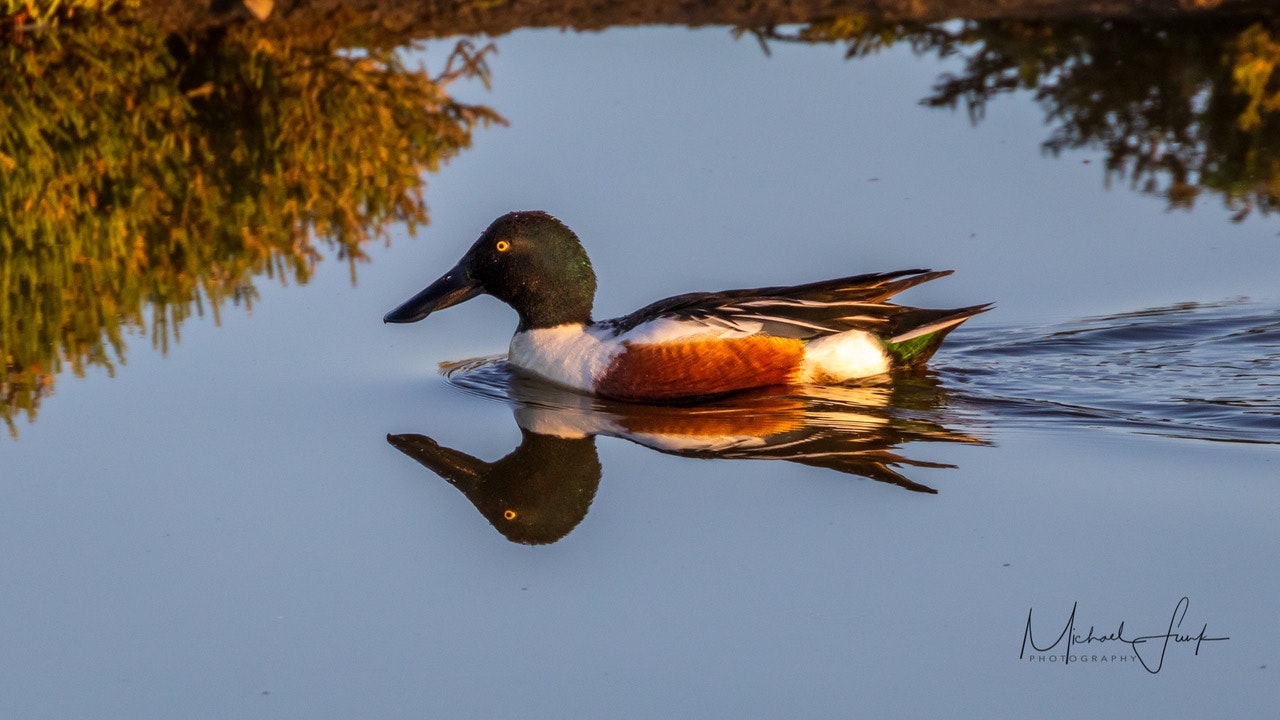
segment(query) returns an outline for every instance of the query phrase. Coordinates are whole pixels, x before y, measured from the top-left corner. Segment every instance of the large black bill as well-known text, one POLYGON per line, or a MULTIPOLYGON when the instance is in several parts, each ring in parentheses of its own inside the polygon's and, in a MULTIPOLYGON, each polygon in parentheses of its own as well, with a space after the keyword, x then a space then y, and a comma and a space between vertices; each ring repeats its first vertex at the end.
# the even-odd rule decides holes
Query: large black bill
POLYGON ((469 273, 460 267, 456 267, 383 317, 385 323, 406 323, 419 321, 434 311, 442 309, 461 303, 482 293, 483 289, 479 283, 470 277, 469 273))

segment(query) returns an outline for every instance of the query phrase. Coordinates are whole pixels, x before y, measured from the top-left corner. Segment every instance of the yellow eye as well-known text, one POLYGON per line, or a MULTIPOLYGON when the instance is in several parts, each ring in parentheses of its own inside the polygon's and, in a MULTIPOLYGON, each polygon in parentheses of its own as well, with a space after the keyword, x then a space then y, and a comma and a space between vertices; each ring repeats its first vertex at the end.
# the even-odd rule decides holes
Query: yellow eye
POLYGON ((495 247, 498 252, 506 252, 510 247, 510 243, 505 240, 500 240, 496 243, 495 247))
MULTIPOLYGON (((503 516, 506 520, 510 521, 515 519, 517 517, 517 513, 514 510, 508 509, 504 511, 503 516)), ((498 244, 502 245, 506 244, 504 241, 498 244)))

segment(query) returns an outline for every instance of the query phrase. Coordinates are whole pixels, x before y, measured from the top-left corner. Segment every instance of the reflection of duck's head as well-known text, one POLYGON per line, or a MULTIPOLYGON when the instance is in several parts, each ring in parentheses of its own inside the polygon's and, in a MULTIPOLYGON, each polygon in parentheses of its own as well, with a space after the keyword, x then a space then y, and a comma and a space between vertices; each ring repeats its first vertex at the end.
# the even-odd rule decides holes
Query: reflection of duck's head
POLYGON ((913 286, 951 274, 920 269, 859 275, 795 286, 692 293, 660 300, 623 317, 594 322, 591 315, 596 283, 594 272, 578 237, 559 220, 543 212, 513 212, 496 219, 450 271, 383 317, 385 322, 410 323, 484 293, 508 303, 519 314, 519 325, 510 345, 510 363, 565 387, 626 401, 657 402, 702 398, 768 386, 803 383, 833 383, 885 376, 893 369, 922 366, 952 329, 989 306, 936 310, 902 307, 887 299, 913 286))
POLYGON ((520 446, 497 462, 487 463, 464 453, 441 446, 426 436, 413 434, 387 435, 390 444, 440 475, 464 494, 497 530, 512 541, 527 544, 542 544, 556 542, 579 524, 586 514, 599 484, 601 469, 593 438, 563 438, 524 431, 520 446))

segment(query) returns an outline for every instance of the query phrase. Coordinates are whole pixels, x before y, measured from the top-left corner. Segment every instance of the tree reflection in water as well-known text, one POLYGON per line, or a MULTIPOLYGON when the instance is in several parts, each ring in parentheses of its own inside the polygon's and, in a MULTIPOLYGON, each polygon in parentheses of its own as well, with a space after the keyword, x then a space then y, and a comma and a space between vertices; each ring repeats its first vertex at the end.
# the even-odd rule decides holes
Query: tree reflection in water
POLYGON ((908 478, 898 471, 904 466, 947 469, 955 466, 909 459, 898 450, 903 444, 921 442, 987 444, 978 435, 946 427, 941 423, 972 422, 973 417, 948 404, 947 393, 931 375, 910 374, 895 378, 892 384, 868 386, 802 386, 780 393, 778 388, 684 406, 640 405, 611 401, 570 392, 513 371, 504 360, 491 358, 452 364, 445 368, 452 382, 473 393, 510 404, 521 432, 521 444, 497 462, 486 462, 420 434, 388 434, 388 442, 459 489, 501 534, 516 543, 543 544, 558 541, 583 520, 595 495, 603 472, 594 441, 600 435, 625 439, 664 453, 691 458, 785 460, 857 475, 925 494, 937 491, 908 478))
MULTIPOLYGON (((392 222, 424 223, 423 176, 469 145, 474 128, 503 120, 490 108, 454 102, 447 89, 456 78, 488 79, 484 51, 459 42, 449 68, 435 75, 407 69, 393 46, 420 36, 457 34, 441 15, 421 10, 397 32, 385 27, 385 16, 350 10, 344 22, 269 24, 198 25, 178 35, 156 29, 136 17, 80 15, 51 31, 8 32, 0 52, 6 75, 0 89, 0 415, 14 433, 16 417, 33 417, 65 364, 78 374, 124 361, 127 333, 147 334, 163 350, 189 315, 254 302, 257 275, 305 283, 325 246, 352 264, 363 257, 362 246, 392 222)), ((1022 89, 1034 93, 1052 128, 1043 148, 1054 155, 1074 148, 1100 148, 1107 154, 1106 179, 1165 197, 1172 208, 1190 208, 1203 193, 1218 195, 1238 219, 1275 210, 1280 193, 1280 19, 1248 10, 1146 19, 993 20, 914 23, 853 14, 747 28, 767 49, 770 42, 845 43, 853 58, 905 41, 918 53, 963 57, 964 71, 942 77, 925 103, 948 108, 964 103, 975 122, 996 95, 1022 89)), ((524 6, 486 3, 461 9, 454 22, 489 25, 524 6)), ((738 7, 725 4, 698 16, 697 24, 748 22, 738 7)), ((546 23, 595 28, 592 18, 559 18, 554 7, 534 13, 546 23)), ((645 23, 644 7, 625 22, 645 23)))
POLYGON ((0 414, 13 434, 18 415, 32 420, 65 363, 78 374, 124 361, 126 333, 150 334, 153 344, 164 349, 188 316, 208 310, 216 317, 225 303, 252 305, 255 276, 305 283, 325 246, 352 264, 364 257, 362 246, 392 222, 425 223, 424 176, 469 145, 474 128, 503 120, 487 107, 456 103, 448 93, 449 83, 461 78, 488 79, 484 51, 459 41, 447 68, 434 76, 405 67, 397 50, 348 50, 331 44, 269 39, 254 25, 241 25, 182 40, 141 23, 87 22, 27 35, 0 46, 6 77, 0 85, 0 341, 4 357, 0 379, 0 414))
POLYGON ((914 24, 849 17, 812 23, 785 32, 771 26, 739 30, 754 34, 767 50, 769 42, 846 43, 848 58, 866 56, 899 42, 907 42, 916 53, 963 57, 964 71, 942 76, 924 105, 953 108, 963 102, 974 122, 982 120, 987 103, 1000 94, 1021 90, 1032 92, 1052 129, 1043 146, 1051 155, 1078 148, 1099 148, 1106 152, 1106 179, 1166 198, 1171 208, 1189 209, 1203 192, 1218 195, 1239 221, 1253 212, 1272 213, 1280 200, 1280 113, 1280 20, 1269 16, 1210 15, 1156 21, 1139 19, 1088 19, 1064 21, 1010 20, 963 21, 941 24, 914 24))

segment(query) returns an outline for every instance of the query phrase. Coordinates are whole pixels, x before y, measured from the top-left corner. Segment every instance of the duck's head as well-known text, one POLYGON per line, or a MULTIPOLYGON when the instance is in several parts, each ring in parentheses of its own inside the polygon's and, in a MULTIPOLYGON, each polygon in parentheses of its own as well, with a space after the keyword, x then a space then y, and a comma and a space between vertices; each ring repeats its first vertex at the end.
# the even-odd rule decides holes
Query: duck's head
POLYGON ((421 320, 434 311, 458 304, 481 294, 489 294, 505 302, 516 310, 520 317, 519 330, 550 327, 570 323, 590 323, 596 284, 596 278, 587 255, 576 235, 560 221, 544 211, 510 212, 494 221, 452 269, 420 292, 384 316, 384 322, 406 323, 421 320))

